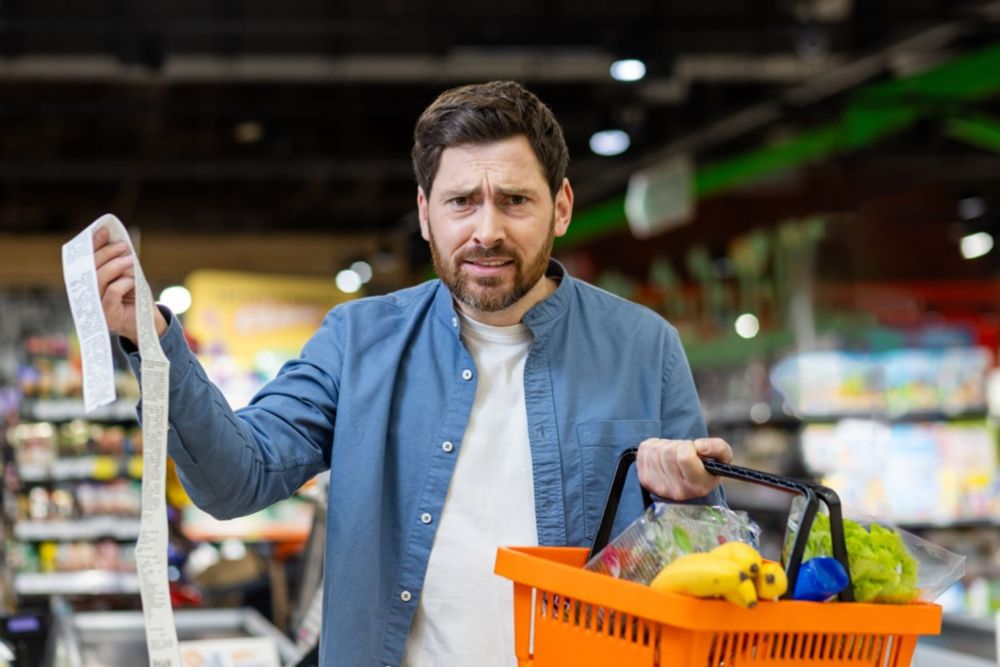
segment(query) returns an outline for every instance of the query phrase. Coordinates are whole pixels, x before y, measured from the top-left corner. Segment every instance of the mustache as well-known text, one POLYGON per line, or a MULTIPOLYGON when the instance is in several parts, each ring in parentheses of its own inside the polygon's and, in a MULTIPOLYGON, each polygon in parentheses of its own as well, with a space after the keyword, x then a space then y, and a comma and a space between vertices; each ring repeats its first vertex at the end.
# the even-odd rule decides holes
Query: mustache
POLYGON ((515 261, 516 257, 511 253, 502 248, 491 248, 487 249, 478 249, 469 251, 459 256, 459 261, 469 261, 493 259, 501 259, 515 261))

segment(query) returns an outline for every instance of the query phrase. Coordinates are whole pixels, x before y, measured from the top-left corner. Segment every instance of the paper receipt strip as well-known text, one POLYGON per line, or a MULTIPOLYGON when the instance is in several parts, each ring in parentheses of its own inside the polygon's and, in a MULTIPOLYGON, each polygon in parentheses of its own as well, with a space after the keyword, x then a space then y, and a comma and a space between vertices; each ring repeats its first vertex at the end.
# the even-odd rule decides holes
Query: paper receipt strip
POLYGON ((181 667, 177 636, 172 609, 167 576, 167 554, 168 532, 165 496, 169 382, 169 363, 160 346, 154 323, 153 310, 155 304, 126 230, 117 217, 109 214, 101 217, 62 247, 64 277, 83 362, 84 408, 88 411, 115 400, 114 374, 110 335, 101 305, 95 267, 92 235, 100 227, 107 227, 111 241, 126 241, 134 260, 136 313, 141 370, 143 461, 140 532, 135 550, 150 667, 181 667))

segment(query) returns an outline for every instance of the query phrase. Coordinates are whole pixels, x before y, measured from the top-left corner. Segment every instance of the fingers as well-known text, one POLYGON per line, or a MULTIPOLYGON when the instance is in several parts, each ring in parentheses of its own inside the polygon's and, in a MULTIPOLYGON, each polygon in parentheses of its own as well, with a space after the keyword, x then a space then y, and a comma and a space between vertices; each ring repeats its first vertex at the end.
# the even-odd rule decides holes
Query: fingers
POLYGON ((724 463, 731 463, 733 454, 730 445, 724 440, 720 438, 703 438, 693 441, 699 458, 712 458, 724 463))
POLYGON ((661 497, 676 500, 685 500, 706 495, 719 484, 719 479, 707 471, 702 462, 702 458, 712 458, 729 463, 732 459, 732 449, 724 440, 717 438, 706 438, 695 440, 670 440, 654 438, 641 442, 637 455, 637 470, 640 482, 651 492, 661 497))
POLYGON ((134 279, 133 259, 131 255, 125 255, 108 260, 97 269, 97 276, 99 292, 103 298, 109 285, 114 282, 122 278, 134 279))
POLYGON ((107 284, 106 288, 102 293, 102 303, 105 307, 105 312, 109 311, 109 306, 115 306, 130 305, 134 304, 134 292, 135 282, 134 277, 128 276, 123 276, 107 284))
POLYGON ((676 451, 677 466, 687 491, 696 495, 703 495, 715 487, 717 483, 716 477, 706 470, 701 460, 695 441, 679 441, 676 451))
POLYGON ((112 259, 122 256, 130 256, 128 244, 121 242, 105 243, 99 247, 95 245, 95 249, 94 256, 95 266, 99 269, 106 263, 112 259))
POLYGON ((94 250, 96 251, 105 245, 110 240, 110 234, 107 228, 102 226, 95 230, 92 236, 92 242, 94 250))

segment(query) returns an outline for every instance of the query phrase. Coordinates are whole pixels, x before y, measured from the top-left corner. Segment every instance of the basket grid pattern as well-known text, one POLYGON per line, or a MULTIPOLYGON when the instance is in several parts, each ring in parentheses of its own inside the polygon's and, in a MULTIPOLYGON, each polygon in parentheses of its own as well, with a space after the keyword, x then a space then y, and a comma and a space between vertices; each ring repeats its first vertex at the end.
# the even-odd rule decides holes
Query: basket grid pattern
MULTIPOLYGON (((696 641, 704 643, 704 650, 697 653, 706 657, 704 667, 804 667, 812 665, 838 665, 864 667, 889 667, 898 664, 901 637, 877 633, 771 632, 719 632, 702 633, 696 641)), ((558 593, 535 588, 533 592, 533 633, 535 637, 545 636, 554 631, 579 633, 581 641, 613 642, 619 645, 619 650, 636 651, 648 657, 650 667, 671 667, 674 663, 670 660, 661 661, 661 655, 670 653, 669 646, 686 631, 646 619, 640 615, 594 604, 558 593)))

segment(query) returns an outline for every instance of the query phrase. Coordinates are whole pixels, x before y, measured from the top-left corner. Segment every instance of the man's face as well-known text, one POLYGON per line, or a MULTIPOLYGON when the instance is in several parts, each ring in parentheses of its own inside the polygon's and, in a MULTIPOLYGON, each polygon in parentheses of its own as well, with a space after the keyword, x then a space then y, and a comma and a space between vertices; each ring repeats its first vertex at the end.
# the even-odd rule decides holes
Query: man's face
POLYGON ((423 237, 429 242, 436 271, 458 301, 473 315, 503 312, 539 289, 548 263, 554 238, 565 234, 571 213, 572 195, 568 182, 564 183, 553 200, 541 167, 525 136, 517 136, 490 144, 454 146, 444 149, 429 197, 418 188, 418 206, 423 237))

